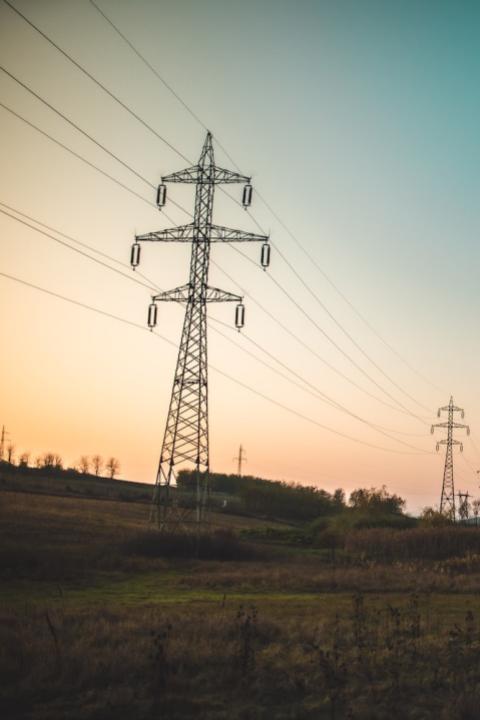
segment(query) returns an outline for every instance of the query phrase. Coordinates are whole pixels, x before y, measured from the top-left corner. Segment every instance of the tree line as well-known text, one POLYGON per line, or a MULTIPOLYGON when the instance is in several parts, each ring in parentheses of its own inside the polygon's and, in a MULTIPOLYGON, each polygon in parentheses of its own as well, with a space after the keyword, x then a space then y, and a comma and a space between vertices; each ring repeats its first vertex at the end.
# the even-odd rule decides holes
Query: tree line
POLYGON ((104 471, 108 477, 112 479, 119 475, 120 467, 119 460, 114 456, 104 459, 101 455, 97 454, 92 456, 82 455, 77 463, 73 466, 69 467, 65 467, 62 457, 58 453, 50 452, 45 452, 33 458, 30 452, 25 451, 18 456, 18 462, 16 462, 15 451, 15 446, 11 444, 6 448, 6 457, 2 462, 11 466, 25 469, 29 468, 54 472, 70 472, 85 475, 90 475, 101 476, 104 471))
MULTIPOLYGON (((248 513, 298 522, 309 522, 320 517, 331 517, 340 515, 352 522, 359 522, 363 519, 375 519, 379 522, 384 518, 394 521, 398 518, 403 517, 406 501, 397 495, 388 493, 385 487, 368 489, 362 488, 353 491, 347 502, 344 490, 340 488, 331 493, 319 488, 281 481, 271 481, 256 477, 210 473, 209 478, 209 492, 222 494, 226 497, 225 504, 228 511, 228 497, 240 499, 244 510, 248 513)), ((194 471, 181 470, 178 475, 177 482, 179 490, 191 493, 195 492, 197 475, 194 471)))

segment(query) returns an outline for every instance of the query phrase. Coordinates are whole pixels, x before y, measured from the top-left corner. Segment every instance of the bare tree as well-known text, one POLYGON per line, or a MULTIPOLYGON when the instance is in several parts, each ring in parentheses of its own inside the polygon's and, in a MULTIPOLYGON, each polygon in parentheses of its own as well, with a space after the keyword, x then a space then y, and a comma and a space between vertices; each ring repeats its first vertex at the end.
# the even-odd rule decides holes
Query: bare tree
POLYGON ((112 458, 109 458, 106 464, 106 468, 108 472, 111 479, 113 479, 120 469, 120 465, 119 460, 114 457, 110 457, 112 458))
POLYGON ((41 455, 40 462, 40 467, 50 469, 55 467, 55 454, 51 452, 45 452, 42 457, 41 455))
POLYGON ((59 454, 51 452, 46 452, 36 460, 37 467, 51 470, 53 469, 58 470, 62 469, 63 465, 62 457, 59 454))
POLYGON ((472 506, 475 519, 475 524, 478 525, 478 517, 480 510, 480 499, 476 499, 472 502, 472 506))
POLYGON ((22 467, 28 467, 29 465, 30 457, 30 453, 27 451, 21 454, 19 458, 19 466, 22 467))
POLYGON ((92 457, 92 465, 96 476, 99 476, 103 467, 104 463, 103 458, 99 455, 97 454, 92 457))
POLYGON ((7 461, 9 464, 13 464, 14 462, 15 445, 11 443, 10 443, 7 448, 7 461))
POLYGON ((86 474, 89 472, 90 462, 88 456, 83 455, 85 456, 81 456, 79 463, 80 471, 81 473, 86 474))

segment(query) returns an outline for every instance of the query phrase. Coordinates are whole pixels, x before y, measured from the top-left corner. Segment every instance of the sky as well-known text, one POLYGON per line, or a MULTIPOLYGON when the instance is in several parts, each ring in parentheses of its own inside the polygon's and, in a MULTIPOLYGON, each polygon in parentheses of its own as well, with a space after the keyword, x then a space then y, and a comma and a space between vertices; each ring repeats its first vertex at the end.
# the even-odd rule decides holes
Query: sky
MULTIPOLYGON (((116 156, 120 163, 0 70, 0 102, 142 197, 135 196, 0 106, 0 210, 15 209, 119 261, 82 249, 125 274, 127 278, 0 213, 0 272, 131 322, 133 326, 72 304, 0 274, 0 322, 4 336, 0 364, 0 425, 6 425, 18 453, 58 452, 70 467, 83 455, 117 456, 124 479, 155 481, 182 324, 182 307, 164 303, 159 309, 158 336, 144 327, 152 287, 172 288, 188 281, 189 247, 158 243, 144 247, 140 270, 148 282, 127 268, 133 236, 189 221, 173 202, 193 209, 193 188, 170 185, 164 213, 153 207, 159 177, 181 169, 198 159, 207 128, 213 132, 217 164, 251 175, 255 193, 250 213, 217 190, 213 220, 220 224, 271 235, 273 260, 267 273, 260 268, 258 245, 242 245, 243 258, 231 246, 212 247, 211 285, 245 295, 246 327, 240 335, 234 329, 234 308, 228 304, 209 307, 209 379, 211 470, 234 473, 240 443, 246 450, 245 473, 333 489, 382 486, 405 497, 410 512, 439 503, 444 456, 434 448, 443 431, 429 432, 437 410, 453 395, 471 429, 462 455, 455 453, 456 487, 477 497, 480 460, 480 394, 478 388, 478 221, 480 100, 478 96, 480 12, 477 2, 285 1, 98 0, 98 6, 158 72, 176 96, 141 61, 88 0, 14 0, 15 7, 151 127, 155 134, 133 117, 4 3, 0 2, 0 65, 116 156), (324 401, 317 390, 349 410, 350 414, 324 401)), ((228 192, 239 201, 243 187, 231 186, 228 192)))

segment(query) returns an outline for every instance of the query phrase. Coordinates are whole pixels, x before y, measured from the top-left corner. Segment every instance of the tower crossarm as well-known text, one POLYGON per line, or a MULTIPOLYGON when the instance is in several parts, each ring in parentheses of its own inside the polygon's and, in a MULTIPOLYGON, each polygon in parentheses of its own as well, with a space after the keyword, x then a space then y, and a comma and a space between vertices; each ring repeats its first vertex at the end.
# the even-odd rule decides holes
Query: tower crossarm
POLYGON ((211 242, 268 242, 270 236, 261 235, 247 232, 218 225, 212 225, 210 237, 211 242))
POLYGON ((433 424, 431 428, 432 435, 435 428, 454 429, 466 429, 468 436, 470 433, 470 427, 464 424, 453 422, 454 421, 448 422, 449 421, 441 423, 433 424))
POLYGON ((211 132, 208 132, 197 164, 163 177, 157 191, 156 204, 160 211, 166 203, 167 192, 166 183, 187 183, 195 186, 194 211, 188 224, 136 236, 130 254, 132 269, 140 264, 141 242, 170 242, 190 243, 190 267, 188 283, 154 295, 148 309, 148 327, 152 330, 157 324, 158 302, 176 302, 185 306, 184 319, 154 491, 152 513, 161 529, 183 527, 190 508, 182 508, 181 486, 177 484, 176 468, 185 461, 195 465, 196 488, 195 513, 197 526, 206 521, 209 487, 210 458, 208 396, 208 303, 235 302, 235 328, 240 331, 245 322, 245 309, 243 297, 209 285, 211 243, 261 242, 260 263, 264 270, 270 266, 270 250, 269 237, 213 224, 213 213, 216 184, 244 183, 240 206, 247 209, 251 204, 253 190, 248 176, 216 166, 211 132))
MULTIPOLYGON (((153 302, 166 302, 170 301, 174 302, 185 303, 192 301, 193 297, 193 288, 189 283, 170 290, 161 292, 151 298, 153 302)), ((200 298, 200 302, 204 302, 208 303, 215 302, 235 302, 240 303, 243 301, 243 297, 214 287, 206 286, 200 298)))
POLYGON ((195 165, 180 171, 175 172, 161 178, 163 183, 171 182, 174 183, 199 184, 203 182, 212 184, 250 183, 251 179, 250 177, 225 169, 213 165, 203 169, 200 165, 195 165))
POLYGON ((210 303, 211 302, 235 302, 239 303, 243 301, 243 297, 231 293, 220 289, 208 286, 206 289, 206 294, 205 301, 210 303))
POLYGON ((463 416, 464 410, 465 409, 456 406, 452 404, 453 405, 449 405, 441 407, 438 412, 449 412, 450 410, 454 412, 460 412, 463 416))
MULTIPOLYGON (((201 241, 205 231, 195 227, 193 223, 136 236, 136 242, 146 241, 149 242, 188 242, 201 241)), ((268 242, 270 237, 212 224, 208 229, 208 242, 268 242)))
POLYGON ((190 284, 186 284, 173 289, 172 290, 164 291, 152 297, 152 302, 166 302, 170 301, 177 302, 188 302, 191 294, 191 289, 190 284))
POLYGON ((454 445, 458 445, 463 446, 463 443, 454 439, 449 440, 445 438, 438 441, 437 445, 450 445, 448 444, 454 445))
POLYGON ((135 236, 135 242, 191 242, 194 238, 194 225, 193 223, 166 229, 135 236))

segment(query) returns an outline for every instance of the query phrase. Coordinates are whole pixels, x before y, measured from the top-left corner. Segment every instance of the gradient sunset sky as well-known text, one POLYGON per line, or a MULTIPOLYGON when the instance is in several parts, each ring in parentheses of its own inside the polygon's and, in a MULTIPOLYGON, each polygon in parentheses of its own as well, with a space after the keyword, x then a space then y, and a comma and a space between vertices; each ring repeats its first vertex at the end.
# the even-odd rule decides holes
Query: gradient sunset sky
MULTIPOLYGON (((256 195, 250 213, 273 239, 272 264, 267 274, 260 269, 258 245, 240 247, 255 265, 228 247, 212 247, 211 284, 232 292, 246 291, 246 333, 235 332, 231 304, 210 307, 210 315, 230 327, 211 323, 209 337, 211 470, 233 473, 240 442, 246 449, 248 473, 333 489, 383 485, 407 498, 409 511, 439 502, 444 460, 429 432, 437 410, 453 396, 471 427, 463 458, 456 454, 456 486, 479 496, 476 468, 480 466, 479 317, 479 137, 480 6, 468 1, 352 1, 98 0, 98 4, 214 135, 302 245, 351 304, 338 293, 256 195), (304 380, 373 425, 375 429, 272 372, 241 348, 254 353, 301 385, 304 380), (312 290, 351 336, 353 343, 313 297, 312 290), (272 320, 271 314, 302 339, 303 346, 272 320), (363 391, 328 368, 318 356, 352 379, 363 391), (275 250, 275 245, 305 281, 303 285, 275 250), (327 340, 321 329, 352 359, 354 364, 327 340), (388 344, 357 316, 353 305, 388 344), (306 315, 285 296, 278 284, 292 296, 306 315), (252 340, 275 356, 265 357, 252 340), (251 392, 245 384, 279 404, 251 392), (240 386, 215 369, 237 378, 240 386)), ((160 306, 158 330, 172 345, 148 332, 67 303, 0 275, 0 320, 3 339, 0 366, 0 425, 6 425, 18 452, 58 452, 70 466, 83 454, 119 457, 122 478, 154 482, 182 324, 182 308, 168 304, 160 306)), ((0 1, 0 64, 149 181, 142 181, 0 71, 1 102, 153 203, 159 178, 188 164, 111 99, 4 3, 0 1)), ((117 185, 0 107, 1 154, 0 211, 7 205, 128 264, 133 235, 171 226, 165 215, 117 185)), ((15 0, 13 5, 191 161, 198 159, 206 131, 134 54, 88 0, 15 0)), ((150 291, 0 213, 0 272, 144 326, 150 291)), ((163 290, 187 282, 189 248, 158 243, 144 248, 140 270, 163 290)), ((254 218, 217 191, 214 221, 258 233, 254 218)), ((170 186, 168 198, 193 209, 193 189, 170 186)), ((165 210, 176 225, 188 222, 186 215, 168 201, 165 210)), ((234 170, 230 159, 215 145, 217 163, 234 170)), ((231 186, 232 195, 241 198, 241 186, 231 186)))

